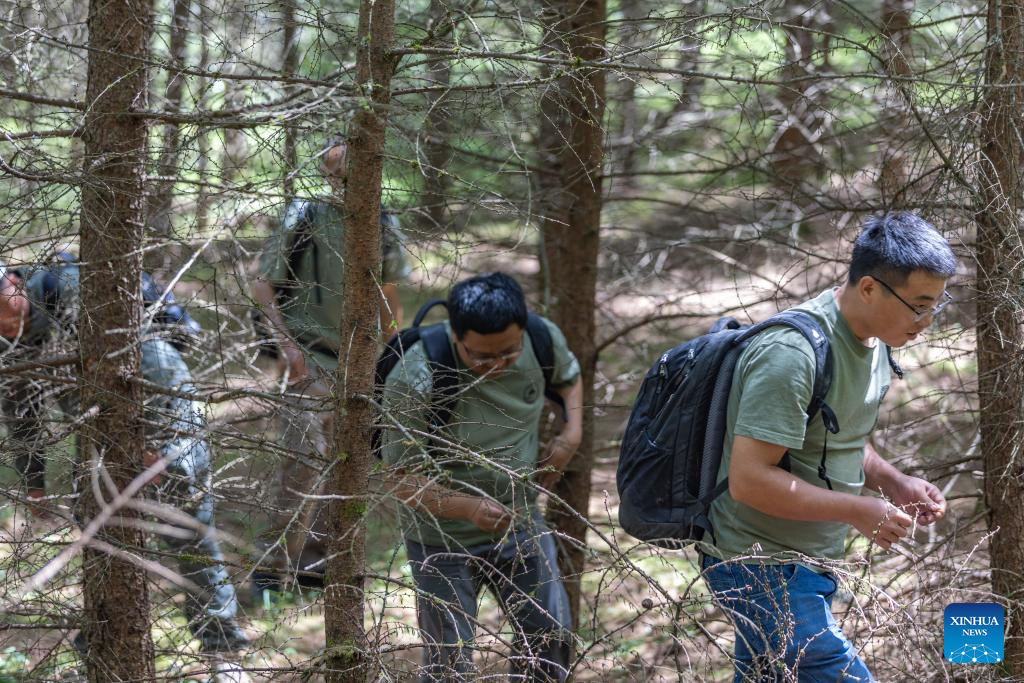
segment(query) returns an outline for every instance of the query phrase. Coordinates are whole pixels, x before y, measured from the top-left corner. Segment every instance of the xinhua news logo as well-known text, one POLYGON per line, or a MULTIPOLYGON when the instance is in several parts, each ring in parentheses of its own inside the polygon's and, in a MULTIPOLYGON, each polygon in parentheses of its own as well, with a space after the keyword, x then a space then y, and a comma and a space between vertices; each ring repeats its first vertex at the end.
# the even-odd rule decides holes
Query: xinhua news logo
POLYGON ((944 653, 947 661, 953 663, 1000 663, 1004 655, 1004 611, 1001 605, 994 603, 953 603, 946 607, 944 613, 944 653))

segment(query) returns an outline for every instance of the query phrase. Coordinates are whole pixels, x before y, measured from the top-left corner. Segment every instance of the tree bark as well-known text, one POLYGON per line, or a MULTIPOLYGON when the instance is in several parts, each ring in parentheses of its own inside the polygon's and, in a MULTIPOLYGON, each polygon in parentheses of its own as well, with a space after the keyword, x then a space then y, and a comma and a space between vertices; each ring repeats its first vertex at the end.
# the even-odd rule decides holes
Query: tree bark
MULTIPOLYGON (((282 19, 282 70, 285 75, 290 77, 297 74, 299 65, 298 27, 296 21, 296 0, 281 0, 282 19)), ((293 126, 287 125, 284 132, 283 156, 284 174, 283 189, 286 197, 294 196, 294 174, 298 164, 296 141, 296 132, 293 126)))
MULTIPOLYGON (((429 233, 439 233, 445 231, 448 201, 447 196, 450 187, 448 167, 451 156, 450 139, 452 131, 452 113, 449 108, 449 94, 444 90, 428 95, 427 112, 424 123, 424 183, 422 201, 425 211, 422 228, 429 233)), ((431 0, 429 34, 435 39, 450 32, 452 26, 446 3, 441 0, 431 0)), ((450 85, 451 63, 447 57, 438 57, 430 68, 429 83, 433 87, 450 85)))
POLYGON ((390 83, 395 64, 390 52, 394 38, 394 0, 361 0, 357 42, 356 84, 363 101, 350 125, 348 155, 349 185, 345 194, 345 304, 340 322, 343 342, 336 377, 334 453, 335 459, 331 482, 332 499, 328 508, 331 527, 325 599, 327 681, 362 683, 367 677, 370 664, 363 627, 364 541, 369 473, 372 459, 371 432, 375 414, 368 399, 373 394, 375 361, 379 336, 379 278, 381 263, 380 199, 390 83))
MULTIPOLYGON (((584 568, 593 457, 595 345, 595 309, 602 200, 602 176, 604 151, 605 71, 578 69, 560 82, 558 101, 543 104, 545 127, 557 121, 568 125, 563 132, 565 143, 559 151, 557 209, 543 225, 543 249, 549 274, 551 318, 565 333, 569 346, 580 360, 584 395, 583 438, 579 450, 553 492, 565 501, 570 510, 556 505, 549 506, 548 519, 553 528, 575 540, 560 545, 559 563, 563 573, 575 624, 579 622, 581 594, 580 581, 584 568), (551 112, 552 104, 562 111, 551 112)), ((605 0, 563 0, 549 5, 556 18, 549 25, 562 34, 560 39, 571 58, 586 61, 604 58, 606 22, 605 0)))
POLYGON ((1024 208, 1022 162, 1024 158, 1024 108, 1024 3, 1020 0, 991 0, 988 6, 988 47, 986 55, 987 85, 981 111, 981 186, 979 190, 978 233, 978 340, 980 443, 985 465, 985 498, 989 513, 992 590, 1006 606, 1004 671, 1010 680, 1024 680, 1024 584, 1019 576, 1024 565, 1024 472, 1024 377, 1021 354, 1024 343, 1020 306, 1020 283, 1024 277, 1021 212, 1024 208))
POLYGON ((781 119, 778 130, 769 147, 770 161, 777 186, 794 199, 800 192, 800 185, 804 179, 823 174, 822 156, 817 146, 824 120, 823 114, 826 96, 822 84, 808 78, 818 72, 815 56, 819 46, 819 36, 829 23, 826 5, 808 7, 798 3, 791 3, 792 16, 782 24, 786 39, 785 48, 786 62, 782 69, 782 83, 777 93, 781 119))
MULTIPOLYGON (((180 149, 181 132, 178 123, 167 123, 164 127, 162 144, 157 169, 157 180, 152 189, 147 210, 147 224, 150 230, 149 240, 164 244, 172 232, 171 218, 180 149)), ((167 111, 181 112, 184 94, 184 75, 173 70, 173 65, 181 65, 185 62, 191 0, 173 0, 172 21, 169 40, 169 56, 172 67, 168 74, 165 95, 167 111)), ((170 253, 167 249, 152 250, 145 260, 151 270, 164 271, 170 268, 170 253)))
MULTIPOLYGON (((882 109, 879 113, 881 135, 878 186, 885 206, 898 209, 907 204, 906 193, 909 176, 906 133, 911 129, 912 120, 909 114, 907 97, 910 91, 904 81, 895 81, 884 86, 882 94, 882 109)), ((885 74, 894 79, 904 79, 911 75, 910 54, 911 43, 910 16, 915 0, 884 0, 881 13, 881 52, 885 74)))
MULTIPOLYGON (((129 380, 139 373, 140 277, 143 232, 146 122, 130 112, 147 107, 146 61, 152 28, 151 4, 144 0, 92 0, 88 8, 89 50, 86 115, 84 125, 85 157, 81 204, 81 293, 79 321, 80 348, 88 351, 79 382, 83 412, 97 406, 100 413, 81 427, 82 459, 81 514, 85 522, 95 517, 140 472, 144 447, 141 387, 129 380), (107 474, 114 487, 103 481, 107 474)), ((89 547, 84 554, 85 633, 88 644, 87 664, 89 682, 153 680, 154 670, 146 576, 143 568, 89 547)), ((104 528, 97 538, 117 548, 141 548, 144 540, 142 531, 121 525, 104 528)), ((120 516, 133 517, 137 513, 121 508, 120 516)))
MULTIPOLYGON (((201 181, 206 181, 208 177, 207 172, 209 168, 211 151, 210 133, 200 130, 197 134, 198 159, 196 166, 196 173, 201 181)), ((210 193, 205 182, 201 182, 198 192, 195 223, 198 233, 205 233, 209 223, 210 193)), ((209 64, 209 45, 210 41, 205 31, 200 33, 200 54, 198 68, 204 71, 209 64)), ((210 10, 205 2, 199 2, 198 20, 199 26, 207 26, 210 18, 210 10)), ((206 79, 200 79, 199 86, 200 97, 197 105, 201 110, 206 108, 207 92, 206 79)))

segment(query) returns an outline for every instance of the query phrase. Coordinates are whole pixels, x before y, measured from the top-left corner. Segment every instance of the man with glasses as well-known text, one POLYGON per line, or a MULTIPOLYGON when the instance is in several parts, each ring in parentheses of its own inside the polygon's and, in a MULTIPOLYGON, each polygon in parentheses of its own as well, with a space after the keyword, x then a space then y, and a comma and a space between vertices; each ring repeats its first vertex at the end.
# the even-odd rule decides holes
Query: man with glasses
POLYGON ((406 349, 386 380, 383 403, 385 424, 395 422, 401 427, 384 431, 383 458, 397 472, 393 493, 404 505, 403 535, 417 590, 417 614, 424 642, 422 681, 467 680, 473 675, 472 652, 479 594, 485 585, 496 596, 516 634, 512 669, 527 681, 563 681, 567 677, 571 623, 568 602, 556 559, 555 544, 536 505, 538 491, 554 484, 578 447, 582 434, 580 369, 559 328, 542 317, 554 349, 549 385, 564 401, 567 416, 559 433, 541 450, 539 443, 539 423, 544 405, 545 375, 527 325, 532 325, 520 285, 503 273, 490 273, 457 283, 448 297, 449 320, 445 325, 457 376, 450 417, 439 424, 432 388, 435 372, 422 339, 406 349))
POLYGON ((885 550, 909 534, 914 524, 930 525, 943 516, 947 505, 937 486, 900 472, 879 455, 868 442, 890 381, 887 353, 916 339, 951 299, 945 288, 958 263, 948 243, 932 226, 914 213, 894 212, 868 218, 855 242, 846 281, 795 308, 814 317, 829 340, 834 373, 826 401, 836 414, 840 431, 827 437, 822 420, 807 421, 806 409, 812 395, 815 367, 813 350, 801 334, 786 328, 772 328, 756 336, 738 360, 729 397, 726 438, 719 480, 728 476, 728 490, 713 502, 710 518, 716 537, 701 548, 703 574, 715 597, 736 624, 736 681, 873 681, 873 677, 832 616, 830 604, 839 584, 830 568, 843 561, 846 536, 850 526, 885 550), (827 480, 819 471, 823 451, 827 460, 827 480))

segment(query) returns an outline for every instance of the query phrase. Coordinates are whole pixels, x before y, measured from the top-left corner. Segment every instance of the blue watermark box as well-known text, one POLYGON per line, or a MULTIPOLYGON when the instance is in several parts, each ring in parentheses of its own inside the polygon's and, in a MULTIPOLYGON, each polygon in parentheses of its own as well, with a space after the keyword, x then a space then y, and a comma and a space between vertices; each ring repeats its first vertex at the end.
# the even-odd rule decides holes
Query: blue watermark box
POLYGON ((1004 654, 1005 615, 1003 607, 996 603, 953 603, 946 607, 944 613, 944 655, 947 662, 968 664, 997 663, 1002 661, 1004 654))

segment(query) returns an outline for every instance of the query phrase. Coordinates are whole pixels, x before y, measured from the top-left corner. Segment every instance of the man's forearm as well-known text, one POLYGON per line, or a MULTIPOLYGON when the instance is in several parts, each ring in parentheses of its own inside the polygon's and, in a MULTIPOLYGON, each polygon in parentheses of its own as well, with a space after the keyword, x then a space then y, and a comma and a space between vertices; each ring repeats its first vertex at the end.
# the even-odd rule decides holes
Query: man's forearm
POLYGON ((292 341, 288 332, 283 314, 277 304, 276 294, 272 285, 265 280, 255 280, 251 287, 253 297, 270 324, 277 340, 292 341))
POLYGON ((480 501, 479 497, 451 490, 423 476, 403 473, 397 476, 393 482, 393 490, 400 502, 418 511, 443 519, 468 519, 480 501))
POLYGON ((881 457, 870 443, 866 443, 864 461, 865 487, 873 491, 882 493, 891 498, 895 496, 896 490, 900 482, 904 479, 905 475, 881 457))
POLYGON ((747 481, 757 484, 738 485, 730 476, 730 492, 734 499, 747 505, 764 514, 789 520, 849 523, 860 496, 833 491, 810 484, 777 466, 759 467, 758 473, 750 472, 747 481))
POLYGON ((573 450, 578 447, 582 439, 582 429, 583 413, 582 398, 583 394, 582 381, 578 379, 573 385, 556 390, 565 402, 567 421, 559 433, 559 437, 568 445, 572 446, 573 450))

